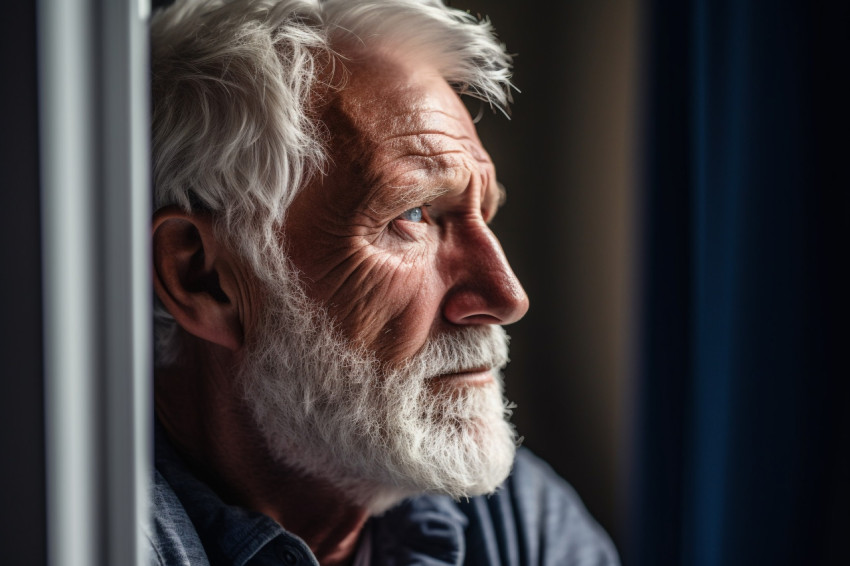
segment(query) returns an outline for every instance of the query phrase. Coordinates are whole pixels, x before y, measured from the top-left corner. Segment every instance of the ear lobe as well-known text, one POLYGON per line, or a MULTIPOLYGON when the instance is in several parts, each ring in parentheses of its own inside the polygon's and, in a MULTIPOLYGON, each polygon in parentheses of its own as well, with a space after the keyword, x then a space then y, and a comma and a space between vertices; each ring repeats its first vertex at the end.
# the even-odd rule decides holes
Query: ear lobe
POLYGON ((239 286, 230 280, 236 271, 228 267, 231 256, 215 236, 212 219, 208 215, 187 213, 177 207, 167 207, 155 213, 152 226, 154 289, 162 303, 184 330, 197 337, 235 351, 241 347, 243 342, 243 330, 237 306, 238 298, 230 294, 238 292, 239 286))

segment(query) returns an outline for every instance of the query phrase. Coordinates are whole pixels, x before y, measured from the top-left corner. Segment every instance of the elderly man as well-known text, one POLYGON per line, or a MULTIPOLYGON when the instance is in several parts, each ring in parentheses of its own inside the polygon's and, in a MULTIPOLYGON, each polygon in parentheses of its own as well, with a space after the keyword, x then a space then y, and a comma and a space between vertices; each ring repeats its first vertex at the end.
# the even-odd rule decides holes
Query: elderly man
POLYGON ((469 94, 504 109, 509 101, 509 59, 486 23, 431 0, 270 0, 180 2, 153 17, 153 144, 156 211, 153 222, 154 284, 157 296, 156 459, 153 523, 149 535, 156 564, 614 564, 618 559, 606 535, 588 515, 569 486, 517 444, 502 392, 500 369, 508 362, 505 326, 524 316, 529 302, 488 225, 503 198, 494 168, 458 95, 469 94))

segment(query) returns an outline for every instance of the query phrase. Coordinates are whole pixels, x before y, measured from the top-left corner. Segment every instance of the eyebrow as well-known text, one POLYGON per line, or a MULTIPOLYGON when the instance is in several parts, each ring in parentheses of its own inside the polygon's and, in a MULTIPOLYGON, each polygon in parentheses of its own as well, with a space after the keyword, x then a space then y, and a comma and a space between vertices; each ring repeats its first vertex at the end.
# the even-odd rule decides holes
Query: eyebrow
POLYGON ((498 189, 498 198, 496 208, 501 208, 505 203, 507 199, 507 191, 505 186, 500 182, 496 180, 496 185, 498 189))
POLYGON ((453 191, 442 184, 430 186, 426 184, 415 183, 405 185, 382 184, 377 186, 370 192, 374 197, 370 199, 368 210, 380 216, 390 215, 404 208, 428 203, 453 191))
POLYGON ((495 181, 496 190, 496 194, 492 197, 482 201, 482 206, 484 210, 485 217, 485 221, 489 224, 493 219, 505 203, 507 196, 507 192, 505 187, 501 182, 495 181))

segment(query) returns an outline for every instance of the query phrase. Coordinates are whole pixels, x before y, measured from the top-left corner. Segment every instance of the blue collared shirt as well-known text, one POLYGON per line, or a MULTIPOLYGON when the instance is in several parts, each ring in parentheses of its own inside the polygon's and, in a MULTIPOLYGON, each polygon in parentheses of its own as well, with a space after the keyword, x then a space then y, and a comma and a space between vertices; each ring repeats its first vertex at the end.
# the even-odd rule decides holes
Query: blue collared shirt
MULTIPOLYGON (((356 564, 360 561, 376 566, 422 565, 427 566, 464 565, 487 566, 510 565, 606 566, 620 564, 616 552, 608 536, 591 517, 572 488, 545 464, 526 450, 519 449, 511 476, 495 494, 457 502, 446 496, 425 495, 405 501, 381 516, 369 520, 361 538, 356 564)), ((156 442, 156 468, 152 490, 153 519, 146 535, 151 547, 151 563, 160 566, 224 566, 319 565, 305 542, 263 514, 227 504, 208 486, 192 474, 160 430, 156 442)))

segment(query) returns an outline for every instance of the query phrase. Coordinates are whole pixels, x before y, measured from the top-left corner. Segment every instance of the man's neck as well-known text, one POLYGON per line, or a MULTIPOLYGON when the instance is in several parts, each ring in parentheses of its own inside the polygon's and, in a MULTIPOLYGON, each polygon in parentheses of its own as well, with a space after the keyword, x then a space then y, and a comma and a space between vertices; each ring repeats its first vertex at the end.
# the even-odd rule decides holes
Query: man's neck
POLYGON ((237 361, 230 353, 219 350, 192 357, 191 362, 182 364, 176 369, 158 371, 155 380, 155 404, 157 415, 173 444, 190 465, 226 502, 264 513, 306 542, 322 565, 348 564, 354 555, 361 531, 370 513, 366 508, 347 502, 340 491, 324 480, 308 478, 277 462, 272 458, 244 402, 231 370, 237 361))

